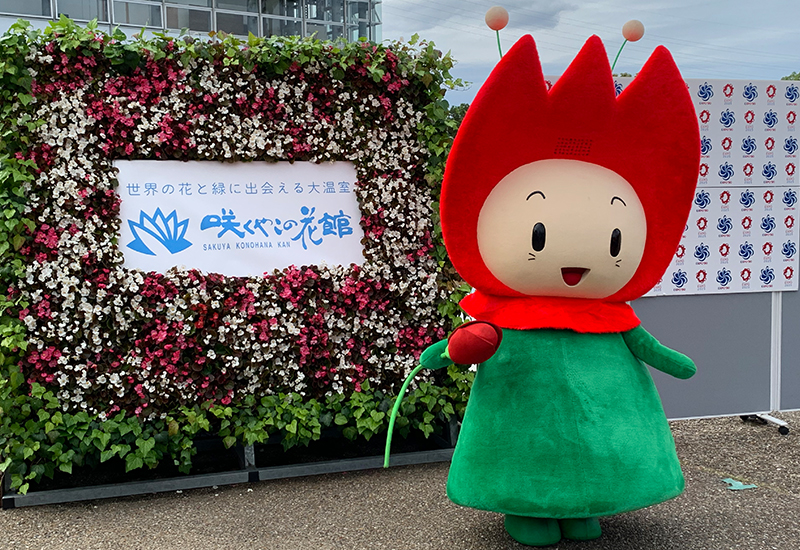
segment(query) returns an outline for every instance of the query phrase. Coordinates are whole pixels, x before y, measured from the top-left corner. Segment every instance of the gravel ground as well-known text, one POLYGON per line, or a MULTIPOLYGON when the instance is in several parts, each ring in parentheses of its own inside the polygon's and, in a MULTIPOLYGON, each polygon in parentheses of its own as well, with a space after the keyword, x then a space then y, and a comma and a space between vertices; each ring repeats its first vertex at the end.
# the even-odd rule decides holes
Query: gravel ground
MULTIPOLYGON (((334 550, 429 549, 511 550, 526 548, 509 539, 503 528, 502 516, 456 506, 447 500, 444 490, 448 465, 437 464, 303 478, 128 498, 0 511, 0 549, 98 550, 102 549, 181 550, 238 549, 279 550, 334 550)), ((766 549, 795 550, 800 548, 800 412, 776 415, 788 421, 794 430, 787 436, 779 435, 775 427, 742 422, 738 417, 672 422, 673 431, 687 480, 687 490, 681 497, 651 508, 601 519, 604 535, 596 541, 580 543, 566 541, 550 548, 592 550, 757 550, 766 549), (729 490, 722 479, 730 477, 759 487, 740 491, 729 490)))

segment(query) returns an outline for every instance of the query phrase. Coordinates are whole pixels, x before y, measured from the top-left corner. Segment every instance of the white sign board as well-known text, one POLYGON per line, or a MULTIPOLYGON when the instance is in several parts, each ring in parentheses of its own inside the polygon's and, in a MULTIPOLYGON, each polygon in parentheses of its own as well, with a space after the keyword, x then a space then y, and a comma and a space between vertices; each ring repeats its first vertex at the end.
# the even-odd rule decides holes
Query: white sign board
POLYGON ((125 257, 125 267, 162 273, 176 266, 233 276, 257 276, 293 265, 346 265, 363 263, 361 215, 354 190, 356 175, 354 165, 346 162, 318 164, 306 162, 253 162, 232 164, 209 161, 118 160, 113 163, 118 170, 121 228, 119 245, 125 257))

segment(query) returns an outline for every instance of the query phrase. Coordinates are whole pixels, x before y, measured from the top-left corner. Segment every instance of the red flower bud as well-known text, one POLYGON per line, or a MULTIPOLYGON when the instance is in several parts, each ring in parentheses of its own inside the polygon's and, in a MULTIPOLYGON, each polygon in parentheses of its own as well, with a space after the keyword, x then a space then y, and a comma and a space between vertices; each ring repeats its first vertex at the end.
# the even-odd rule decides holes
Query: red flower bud
POLYGON ((491 323, 482 321, 473 321, 459 327, 448 337, 448 353, 453 362, 459 364, 466 364, 481 363, 489 359, 499 348, 502 338, 502 329, 491 323))

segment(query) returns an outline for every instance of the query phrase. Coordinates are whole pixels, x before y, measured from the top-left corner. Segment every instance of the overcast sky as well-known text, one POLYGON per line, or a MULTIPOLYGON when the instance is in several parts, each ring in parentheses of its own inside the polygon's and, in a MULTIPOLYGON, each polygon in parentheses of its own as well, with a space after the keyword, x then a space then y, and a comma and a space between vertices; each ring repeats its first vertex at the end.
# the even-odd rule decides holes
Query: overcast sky
POLYGON ((665 45, 672 53, 685 78, 768 80, 780 78, 800 69, 800 0, 602 0, 590 2, 574 0, 458 0, 383 0, 383 39, 408 39, 414 33, 434 42, 440 50, 451 51, 458 64, 452 74, 473 83, 467 90, 448 93, 448 100, 453 104, 470 101, 499 58, 494 32, 485 25, 484 16, 487 8, 500 4, 508 10, 510 17, 509 26, 500 33, 503 50, 507 51, 520 36, 531 33, 537 44, 545 74, 560 75, 590 35, 596 34, 602 38, 612 61, 623 41, 620 28, 629 19, 639 19, 646 26, 643 40, 626 45, 614 71, 636 73, 656 46, 665 45))

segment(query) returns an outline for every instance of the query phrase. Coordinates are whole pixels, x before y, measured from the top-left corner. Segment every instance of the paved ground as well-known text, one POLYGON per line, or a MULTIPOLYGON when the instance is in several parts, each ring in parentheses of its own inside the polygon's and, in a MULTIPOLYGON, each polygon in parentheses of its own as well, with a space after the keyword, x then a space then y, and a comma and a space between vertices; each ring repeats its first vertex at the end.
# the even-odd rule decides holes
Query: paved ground
MULTIPOLYGON (((285 550, 337 550, 426 549, 513 550, 526 548, 512 541, 504 532, 501 515, 457 507, 448 501, 444 492, 447 464, 438 464, 276 481, 158 495, 0 511, 0 549, 97 550, 101 549, 184 550, 232 549, 285 550)), ((678 499, 644 510, 602 519, 603 538, 587 543, 563 542, 551 548, 590 550, 759 550, 763 549, 796 550, 800 547, 800 412, 781 415, 796 431, 781 437, 774 427, 743 423, 738 417, 674 422, 673 429, 687 480, 687 491, 678 499), (722 479, 731 478, 758 485, 757 489, 730 491, 722 479)))

